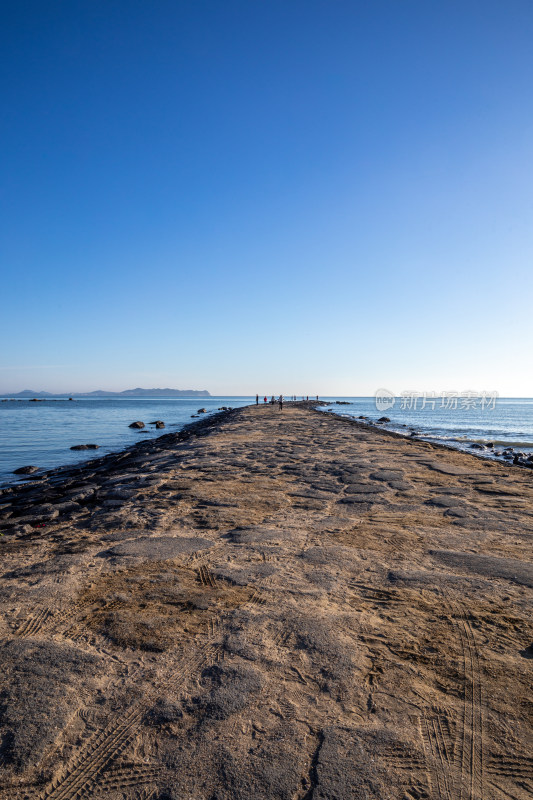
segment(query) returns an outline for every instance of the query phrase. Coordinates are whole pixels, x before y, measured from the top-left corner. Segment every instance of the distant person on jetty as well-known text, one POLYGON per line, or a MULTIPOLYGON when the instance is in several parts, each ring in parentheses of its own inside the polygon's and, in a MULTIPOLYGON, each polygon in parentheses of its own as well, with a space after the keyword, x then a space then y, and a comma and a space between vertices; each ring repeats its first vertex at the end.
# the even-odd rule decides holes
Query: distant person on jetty
POLYGON ((281 394, 279 397, 279 408, 281 412, 283 408, 283 397, 281 394))
POLYGON ((268 403, 267 402, 267 398, 268 397, 264 396, 264 404, 268 403))
POLYGON ((259 397, 257 393, 256 395, 256 405, 260 404, 259 403, 259 397))

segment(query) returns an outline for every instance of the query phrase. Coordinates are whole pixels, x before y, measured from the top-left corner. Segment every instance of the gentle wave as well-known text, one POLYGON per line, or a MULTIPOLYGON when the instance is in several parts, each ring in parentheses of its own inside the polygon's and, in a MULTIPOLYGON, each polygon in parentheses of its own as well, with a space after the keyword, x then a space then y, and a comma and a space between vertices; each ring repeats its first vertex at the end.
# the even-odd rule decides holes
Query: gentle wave
MULTIPOLYGON (((492 443, 497 449, 514 448, 526 451, 533 451, 533 402, 532 398, 520 399, 499 400, 495 408, 489 411, 475 410, 447 409, 403 410, 397 406, 387 411, 379 412, 376 408, 373 398, 353 398, 348 406, 339 406, 332 404, 327 410, 343 416, 349 416, 363 423, 375 424, 380 417, 386 416, 391 421, 379 426, 405 436, 412 436, 434 442, 439 442, 458 449, 471 452, 470 445, 492 443), (357 419, 363 415, 368 419, 364 420, 357 419)), ((494 458, 493 450, 479 452, 494 458)))

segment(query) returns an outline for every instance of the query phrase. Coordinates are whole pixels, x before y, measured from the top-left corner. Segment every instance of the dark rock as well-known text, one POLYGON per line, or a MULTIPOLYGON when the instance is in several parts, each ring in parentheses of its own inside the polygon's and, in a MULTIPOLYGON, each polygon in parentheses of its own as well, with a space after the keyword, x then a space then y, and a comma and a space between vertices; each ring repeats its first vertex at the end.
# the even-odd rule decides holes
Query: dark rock
POLYGON ((78 503, 72 500, 69 500, 55 505, 55 510, 57 510, 59 514, 63 515, 69 513, 79 511, 80 507, 78 503))
POLYGON ((162 421, 158 421, 155 426, 157 430, 158 429, 162 429, 165 428, 165 423, 162 421))
POLYGON ((470 448, 472 449, 481 450, 485 450, 485 446, 479 443, 475 442, 470 444, 470 448))
POLYGON ((384 750, 386 746, 390 747, 389 741, 379 742, 380 732, 376 731, 371 732, 352 730, 331 726, 321 731, 313 760, 312 772, 314 785, 312 792, 312 800, 367 800, 378 797, 382 800, 391 800, 400 796, 391 785, 390 777, 379 770, 380 760, 375 756, 384 750), (357 763, 357 779, 354 780, 353 765, 357 763))
POLYGON ((99 673, 99 661, 94 655, 85 653, 71 645, 36 641, 31 639, 6 641, 0 645, 0 653, 2 664, 2 701, 0 711, 0 737, 2 741, 2 761, 18 773, 38 764, 44 753, 58 737, 58 731, 62 731, 81 701, 75 687, 76 678, 93 683, 91 676, 99 673))
POLYGON ((369 484, 361 482, 360 483, 352 482, 346 485, 346 494, 382 494, 385 490, 382 485, 369 484))
POLYGON ((13 474, 29 475, 39 470, 39 468, 38 467, 29 465, 30 466, 27 466, 21 467, 15 470, 13 474))
POLYGON ((391 421, 389 417, 383 416, 376 421, 379 423, 388 423, 391 421))
POLYGON ((205 408, 201 408, 200 410, 199 408, 197 412, 198 414, 207 413, 207 409, 205 408))
POLYGON ((101 552, 99 556, 118 557, 134 557, 157 561, 175 558, 179 555, 191 553, 214 546, 211 541, 198 537, 170 537, 143 537, 127 542, 121 543, 107 551, 101 552))
POLYGON ((403 476, 403 472, 399 470, 394 470, 380 469, 373 473, 371 473, 369 477, 373 480, 382 481, 386 482, 389 481, 394 481, 401 480, 403 476))
POLYGON ((154 722, 155 725, 160 725, 171 722, 175 722, 183 717, 183 712, 179 704, 166 698, 162 698, 158 700, 150 713, 149 719, 154 722))
POLYGON ((249 702, 249 696, 256 696, 264 686, 264 679, 258 671, 250 666, 237 664, 233 665, 216 664, 204 670, 202 682, 210 688, 209 694, 203 693, 197 698, 193 698, 209 718, 216 719, 225 719, 246 707, 249 702))
POLYGON ((466 519, 469 515, 467 511, 464 507, 454 506, 452 507, 448 507, 445 512, 445 516, 458 518, 462 519, 466 519))
POLYGON ((528 645, 524 650, 520 651, 520 655, 525 658, 529 659, 533 659, 533 644, 528 645))
POLYGON ((428 554, 451 567, 476 573, 491 578, 499 578, 533 588, 533 565, 519 560, 457 551, 430 550, 428 554))
POLYGON ((451 508, 461 506, 464 504, 461 498, 450 496, 443 496, 439 497, 432 498, 425 503, 431 505, 438 507, 445 508, 451 508))
POLYGON ((129 425, 130 428, 139 429, 141 429, 145 427, 145 423, 141 421, 135 421, 129 425))
POLYGON ((31 508, 31 512, 27 519, 32 522, 51 521, 59 516, 59 510, 51 504, 46 504, 44 505, 31 508))

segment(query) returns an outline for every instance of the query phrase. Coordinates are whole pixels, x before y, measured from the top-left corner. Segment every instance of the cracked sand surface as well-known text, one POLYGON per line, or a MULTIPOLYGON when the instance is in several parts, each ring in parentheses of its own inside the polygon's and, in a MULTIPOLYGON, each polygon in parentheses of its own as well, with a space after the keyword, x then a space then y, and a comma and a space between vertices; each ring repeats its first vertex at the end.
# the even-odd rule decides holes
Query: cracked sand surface
POLYGON ((228 800, 232 799, 343 800, 526 800, 533 792, 531 676, 533 661, 531 536, 533 528, 533 473, 426 443, 408 440, 300 405, 286 405, 281 413, 276 406, 244 408, 131 449, 128 453, 96 460, 0 496, 2 575, 0 586, 2 673, 0 704, 0 800, 69 800, 92 797, 116 800, 228 800))

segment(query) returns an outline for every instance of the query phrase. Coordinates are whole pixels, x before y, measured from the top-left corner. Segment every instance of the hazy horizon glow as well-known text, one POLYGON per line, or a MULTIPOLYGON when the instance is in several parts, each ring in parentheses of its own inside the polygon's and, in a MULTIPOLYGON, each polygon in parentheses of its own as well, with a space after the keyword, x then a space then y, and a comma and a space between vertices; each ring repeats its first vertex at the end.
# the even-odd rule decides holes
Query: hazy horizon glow
POLYGON ((113 3, 22 0, 0 11, 0 65, 3 76, 1 231, 2 287, 0 394, 24 390, 67 392, 159 387, 206 389, 213 395, 291 394, 370 397, 381 386, 395 391, 497 391, 503 397, 532 397, 531 342, 533 167, 533 4, 523 1, 373 2, 247 2, 118 0, 113 3))

